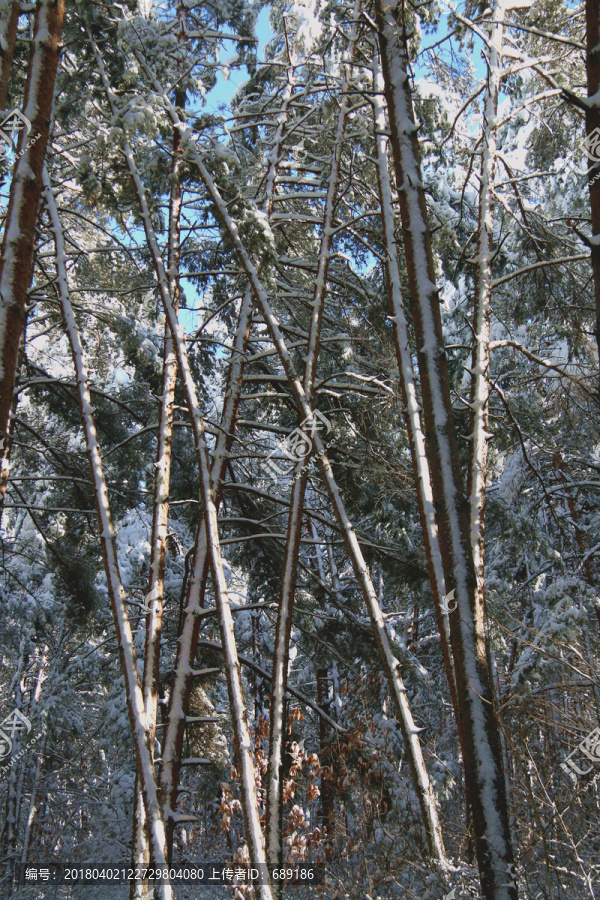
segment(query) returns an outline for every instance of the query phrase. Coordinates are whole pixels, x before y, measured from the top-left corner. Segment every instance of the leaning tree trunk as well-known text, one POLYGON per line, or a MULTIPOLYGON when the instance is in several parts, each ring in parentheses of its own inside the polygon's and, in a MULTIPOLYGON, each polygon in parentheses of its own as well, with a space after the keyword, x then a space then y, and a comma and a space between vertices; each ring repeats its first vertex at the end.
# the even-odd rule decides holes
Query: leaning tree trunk
POLYGON ((400 203, 412 312, 422 390, 423 410, 446 588, 455 592, 457 609, 449 618, 464 744, 464 762, 468 801, 472 809, 476 851, 484 900, 517 900, 517 892, 499 731, 493 704, 492 686, 487 662, 483 612, 477 601, 477 581, 470 538, 468 504, 463 485, 444 345, 432 247, 421 172, 408 69, 407 40, 403 18, 407 10, 386 0, 377 0, 377 18, 394 162, 400 203))
MULTIPOLYGON (((449 615, 455 605, 452 599, 446 600, 444 574, 428 459, 420 412, 420 406, 401 284, 401 276, 397 249, 391 180, 388 165, 388 128, 383 101, 383 80, 377 51, 374 56, 374 89, 373 105, 378 177, 385 256, 385 268, 390 311, 404 408, 404 415, 410 447, 421 527, 444 664, 460 742, 464 758, 463 737, 453 658, 451 653, 449 615)), ((472 834, 472 813, 466 796, 467 834, 472 834)))
MULTIPOLYGON (((57 281, 63 316, 75 370, 78 394, 94 493, 109 596, 111 604, 125 684, 125 690, 138 771, 143 792, 145 812, 148 819, 152 858, 155 865, 160 867, 167 866, 165 829, 161 814, 142 690, 137 668, 134 646, 125 597, 120 575, 115 538, 100 448, 97 436, 87 370, 84 361, 84 352, 71 303, 67 277, 63 231, 49 175, 44 166, 43 174, 47 204, 56 250, 57 281)), ((158 886, 158 894, 161 900, 172 900, 172 891, 169 883, 158 886)))
POLYGON ((383 82, 377 53, 374 62, 374 119, 382 225, 385 253, 385 268, 390 311, 404 407, 404 414, 410 446, 424 545, 446 673, 455 714, 459 717, 454 668, 449 646, 450 640, 448 613, 442 605, 446 592, 429 466, 420 414, 420 407, 402 291, 395 231, 392 190, 388 166, 388 129, 382 97, 383 82))
MULTIPOLYGON (((291 494, 273 656, 271 699, 269 710, 269 739, 266 799, 266 846, 269 865, 276 869, 283 864, 283 765, 285 722, 285 700, 289 662, 291 630, 304 511, 304 503, 308 477, 308 468, 301 459, 295 466, 291 494)), ((328 183, 308 337, 303 386, 309 403, 312 403, 314 382, 319 354, 320 335, 326 296, 327 276, 334 230, 334 220, 346 125, 350 104, 350 78, 357 37, 356 21, 359 13, 359 2, 355 2, 353 18, 355 23, 352 28, 347 55, 348 59, 340 90, 342 97, 337 123, 332 163, 328 183)), ((274 898, 282 897, 282 884, 274 885, 274 898)))
MULTIPOLYGON (((154 746, 158 701, 161 635, 164 599, 164 581, 168 527, 174 402, 177 373, 176 358, 168 323, 164 323, 163 362, 156 457, 148 589, 145 605, 149 611, 146 620, 144 665, 142 686, 151 746, 154 746)), ((174 130, 172 146, 172 178, 169 213, 168 277, 175 310, 179 307, 180 222, 182 201, 180 135, 174 130)), ((142 795, 139 789, 139 777, 136 773, 132 842, 132 863, 134 868, 149 864, 149 836, 142 795)), ((132 899, 143 896, 144 885, 132 882, 130 893, 132 899)), ((185 98, 178 98, 179 105, 183 105, 185 98)), ((167 825, 167 840, 170 831, 167 825)))
MULTIPOLYGON (((319 467, 352 563, 354 572, 369 613, 373 634, 391 692, 405 744, 407 761, 420 807, 431 857, 442 869, 446 864, 441 829, 433 795, 418 736, 420 730, 415 725, 398 664, 394 654, 383 614, 353 526, 348 516, 319 432, 315 429, 312 439, 319 467)), ((257 272, 241 240, 235 223, 229 213, 226 205, 191 138, 191 128, 179 120, 175 108, 153 73, 151 78, 173 123, 181 129, 183 142, 198 171, 217 212, 218 216, 232 243, 246 275, 282 365, 302 420, 314 421, 315 417, 294 366, 292 358, 257 272)))
MULTIPOLYGON (((0 257, 0 441, 7 441, 20 342, 28 309, 28 292, 32 281, 35 231, 42 188, 42 173, 48 143, 53 99, 65 7, 65 0, 39 0, 36 10, 31 53, 23 103, 23 114, 30 125, 30 133, 24 125, 19 138, 0 257)), ((8 457, 5 452, 3 463, 4 470, 8 467, 8 457)), ((6 481, 3 477, 1 484, 6 488, 6 481)))
MULTIPOLYGON (((161 771, 161 784, 164 802, 169 810, 175 808, 185 725, 185 714, 192 682, 192 669, 196 651, 201 620, 197 615, 203 600, 208 571, 208 551, 205 526, 201 524, 196 538, 191 575, 189 580, 181 635, 178 643, 174 677, 169 708, 169 715, 163 750, 163 763, 161 771)), ((248 285, 242 300, 227 378, 227 386, 219 432, 215 449, 211 474, 216 504, 220 503, 222 483, 224 479, 237 416, 252 310, 252 292, 248 285)), ((269 216, 272 207, 276 176, 281 155, 290 106, 294 95, 295 80, 294 65, 290 65, 287 74, 287 84, 283 91, 281 108, 277 118, 277 125, 268 161, 262 210, 269 216)), ((168 828, 168 837, 172 836, 172 828, 168 828)))
MULTIPOLYGON (((126 140, 121 147, 138 201, 147 244, 156 276, 161 299, 175 348, 178 368, 190 417, 198 466, 210 570, 218 614, 232 724, 235 761, 240 777, 241 802, 250 859, 253 866, 266 866, 265 849, 259 814, 254 763, 231 609, 222 560, 214 491, 204 425, 195 383, 191 370, 187 349, 173 304, 168 281, 158 243, 152 226, 146 193, 139 174, 132 149, 126 140)), ((88 34, 111 110, 114 116, 118 111, 115 94, 111 87, 101 55, 89 29, 88 34)), ((260 884, 259 895, 263 900, 272 900, 269 884, 260 884)), ((170 809, 170 816, 174 821, 178 815, 170 809)))

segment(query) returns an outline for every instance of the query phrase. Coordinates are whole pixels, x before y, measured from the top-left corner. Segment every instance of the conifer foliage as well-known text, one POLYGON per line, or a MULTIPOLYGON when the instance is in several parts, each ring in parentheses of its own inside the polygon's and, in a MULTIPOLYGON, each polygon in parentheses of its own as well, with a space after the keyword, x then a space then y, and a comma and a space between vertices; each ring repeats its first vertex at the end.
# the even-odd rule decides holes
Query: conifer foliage
POLYGON ((600 442, 600 235, 600 133, 599 4, 496 0, 493 5, 402 0, 221 0, 0 2, 0 597, 0 886, 6 898, 105 897, 189 900, 200 895, 253 900, 481 897, 487 900, 594 898, 600 890, 600 679, 600 442), (127 884, 61 888, 24 873, 65 861, 74 866, 289 868, 315 866, 316 881, 290 887, 278 877, 210 888, 142 876, 127 884))

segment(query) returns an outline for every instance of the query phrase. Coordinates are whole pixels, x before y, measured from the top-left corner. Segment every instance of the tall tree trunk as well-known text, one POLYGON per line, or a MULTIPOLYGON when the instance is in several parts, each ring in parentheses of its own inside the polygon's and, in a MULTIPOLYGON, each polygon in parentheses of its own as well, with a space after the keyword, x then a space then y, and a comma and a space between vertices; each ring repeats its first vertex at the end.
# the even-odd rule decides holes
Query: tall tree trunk
POLYGON ((454 668, 450 650, 449 612, 442 606, 446 591, 429 467, 420 415, 420 407, 401 286, 401 280, 395 233, 392 190, 388 167, 388 128, 382 99, 383 80, 377 54, 374 59, 374 96, 373 100, 379 186, 385 254, 385 267, 391 318, 404 407, 404 415, 409 440, 418 505, 429 574, 446 673, 454 709, 458 717, 458 706, 454 668))
POLYGON ((415 330, 427 444, 446 589, 455 592, 457 610, 449 619, 464 742, 464 761, 468 800, 471 806, 482 892, 485 900, 517 900, 517 887, 513 872, 514 860, 510 833, 501 748, 486 653, 483 612, 477 601, 477 581, 470 538, 468 502, 464 492, 451 399, 429 227, 421 172, 409 77, 404 15, 409 14, 400 6, 377 0, 377 16, 392 145, 400 203, 413 322, 415 330))
MULTIPOLYGON (((6 442, 10 436, 9 420, 13 399, 19 348, 27 313, 29 289, 32 281, 35 231, 42 188, 42 173, 48 143, 53 99, 65 7, 65 0, 39 0, 36 10, 32 46, 24 95, 23 112, 31 127, 30 134, 24 126, 20 133, 0 257, 0 441, 6 442)), ((5 492, 8 475, 8 457, 5 453, 3 460, 3 476, 0 482, 0 491, 5 492)))
MULTIPOLYGON (((87 373, 84 361, 84 353, 70 299, 67 276, 63 232, 48 172, 44 167, 43 174, 47 205, 55 242, 58 289, 63 316, 75 369, 78 394, 95 499, 108 588, 124 677, 126 697, 137 763, 137 767, 144 798, 145 812, 149 822, 151 853, 155 866, 167 866, 166 841, 153 766, 153 755, 140 680, 138 674, 132 635, 123 588, 120 576, 115 538, 100 448, 97 437, 87 373)), ((160 900, 171 900, 173 894, 169 884, 158 886, 160 900)))
MULTIPOLYGON (((164 579, 168 528, 173 418, 177 372, 176 358, 168 323, 165 322, 162 377, 154 487, 152 535, 147 598, 145 604, 149 611, 146 621, 144 665, 142 685, 150 739, 153 748, 155 739, 159 683, 160 651, 164 597, 164 579)), ((182 203, 180 135, 175 129, 172 144, 172 177, 169 212, 168 278, 175 311, 179 308, 180 220, 182 203)), ((142 796, 140 790, 137 772, 133 824, 132 847, 133 866, 137 867, 149 864, 149 836, 142 796)), ((132 882, 130 897, 142 896, 143 885, 132 882)), ((178 105, 185 104, 185 95, 177 98, 178 105)))
MULTIPOLYGON (((175 663, 175 676, 171 697, 161 773, 161 783, 164 801, 171 810, 175 808, 181 756, 185 727, 185 714, 192 682, 192 665, 195 657, 201 620, 197 614, 202 604, 208 571, 208 552, 205 527, 201 525, 197 533, 192 572, 186 598, 185 615, 175 663)), ((229 367, 221 425, 213 459, 211 476, 217 505, 221 498, 221 486, 225 476, 229 450, 232 442, 241 391, 246 349, 250 330, 252 306, 252 291, 248 285, 244 293, 229 367)), ((287 70, 287 83, 283 92, 281 109, 278 115, 276 131, 268 161, 262 210, 268 215, 271 211, 277 171, 281 155, 288 114, 294 91, 294 61, 287 70)))
POLYGON ((496 161, 497 121, 498 99, 501 77, 501 49, 503 37, 504 0, 495 0, 492 12, 492 23, 489 28, 490 45, 487 50, 487 80, 484 98, 482 146, 475 280, 470 401, 470 437, 467 488, 470 504, 470 529, 477 583, 477 602, 483 616, 484 592, 485 509, 488 446, 490 335, 494 207, 493 209, 493 190, 496 161))
MULTIPOLYGON (((254 763, 232 616, 221 554, 215 498, 203 419, 185 342, 173 303, 158 243, 153 229, 145 190, 138 172, 133 151, 127 142, 123 141, 122 150, 138 200, 147 244, 157 279, 159 291, 175 348, 178 368, 190 417, 198 466, 209 562, 219 621, 232 723, 235 762, 240 776, 241 803, 251 863, 255 866, 266 865, 266 857, 258 807, 254 763)), ((88 34, 112 113, 117 113, 116 99, 95 41, 88 28, 88 34)), ((269 884, 261 884, 258 895, 264 900, 272 900, 269 884)), ((175 811, 171 810, 171 818, 176 819, 175 811)))
MULTIPOLYGON (((453 659, 451 654, 449 616, 455 605, 451 598, 447 602, 443 568, 429 466, 421 418, 416 376, 414 370, 403 296, 396 240, 391 180, 388 165, 388 125, 382 98, 384 87, 377 51, 374 56, 374 94, 373 101, 379 189, 382 214, 382 226, 385 250, 385 268, 390 309, 404 408, 404 415, 409 441, 418 506, 430 581, 444 664, 460 742, 464 758, 463 737, 453 659)), ((467 831, 470 836, 472 815, 467 796, 467 831)))
MULTIPOLYGON (((600 102, 598 98, 600 89, 600 0, 586 0, 586 65, 588 97, 593 99, 586 104, 586 133, 589 146, 594 162, 588 174, 591 211, 592 242, 591 255, 595 310, 595 333, 598 352, 598 364, 600 369, 600 159, 598 136, 594 134, 600 127, 600 102)), ((600 396, 600 381, 597 389, 600 396)))
MULTIPOLYGON (((291 494, 278 613, 275 633, 269 722, 270 726, 266 796, 266 846, 269 865, 276 869, 283 864, 282 828, 283 824, 283 764, 285 725, 285 697, 289 664, 290 640, 304 510, 304 503, 308 477, 308 468, 302 458, 295 466, 291 494)), ((312 404, 314 382, 319 354, 320 335, 326 295, 327 279, 334 228, 334 220, 346 125, 350 102, 349 94, 352 62, 354 56, 357 36, 356 22, 361 2, 356 0, 353 13, 353 23, 347 54, 347 62, 341 85, 342 98, 338 115, 332 163, 328 183, 308 337, 303 386, 308 400, 312 404)), ((283 889, 282 884, 274 885, 274 898, 281 898, 283 889)))
POLYGON ((17 34, 19 13, 20 13, 20 0, 0 0, 0 111, 4 110, 7 98, 10 74, 17 34))

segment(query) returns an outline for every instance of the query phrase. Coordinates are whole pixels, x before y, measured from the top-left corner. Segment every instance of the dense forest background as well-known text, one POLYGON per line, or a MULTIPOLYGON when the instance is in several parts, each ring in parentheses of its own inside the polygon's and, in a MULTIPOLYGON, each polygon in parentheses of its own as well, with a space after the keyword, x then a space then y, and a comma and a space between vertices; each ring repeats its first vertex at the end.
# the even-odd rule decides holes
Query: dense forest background
POLYGON ((259 54, 255 21, 265 6, 252 0, 73 0, 1 1, 0 6, 0 165, 3 231, 0 271, 0 892, 5 898, 109 897, 400 900, 479 897, 489 900, 570 900, 600 897, 600 681, 600 5, 520 0, 450 3, 385 0, 275 0, 267 7, 272 35, 259 54), (232 887, 19 884, 21 867, 56 862, 186 866, 194 863, 316 864, 326 873, 321 885, 232 887), (238 86, 226 104, 215 103, 231 74, 238 86))

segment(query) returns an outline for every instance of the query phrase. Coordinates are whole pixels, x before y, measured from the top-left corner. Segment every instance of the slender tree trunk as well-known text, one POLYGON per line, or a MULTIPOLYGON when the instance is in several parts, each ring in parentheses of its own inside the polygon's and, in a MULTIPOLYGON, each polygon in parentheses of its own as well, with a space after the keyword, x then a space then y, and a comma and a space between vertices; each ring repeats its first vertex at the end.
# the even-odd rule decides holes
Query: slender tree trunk
POLYGON ((490 45, 487 51, 487 79, 484 101, 477 246, 476 258, 470 403, 470 437, 467 488, 470 504, 470 531, 478 586, 477 603, 483 616, 484 593, 485 507, 488 446, 490 335, 494 207, 493 202, 493 190, 496 160, 497 121, 498 99, 501 77, 501 49, 503 37, 504 0, 495 0, 492 12, 493 23, 489 29, 490 45))
POLYGON ((37 4, 32 49, 25 91, 23 115, 31 122, 31 138, 25 127, 21 130, 17 149, 18 153, 11 188, 0 261, 0 437, 6 436, 14 383, 18 348, 27 306, 27 293, 32 279, 34 236, 42 184, 42 171, 48 142, 51 112, 64 13, 64 0, 42 0, 37 4))
POLYGON ((44 734, 37 756, 35 773, 32 786, 29 806, 23 841, 23 847, 21 855, 21 865, 26 866, 32 831, 38 807, 37 794, 40 776, 45 757, 46 747, 48 738, 47 734, 44 734))
MULTIPOLYGON (((20 734, 17 728, 13 728, 9 736, 12 740, 11 756, 9 762, 10 767, 7 782, 7 791, 4 822, 0 831, 0 857, 4 871, 4 877, 8 884, 12 884, 14 877, 17 857, 16 852, 18 820, 17 814, 19 773, 23 765, 24 761, 18 758, 20 739, 20 734)), ((18 666, 13 681, 15 693, 15 709, 22 713, 24 707, 23 692, 24 672, 27 664, 26 643, 22 638, 20 645, 18 666)))
MULTIPOLYGON (((168 323, 165 322, 162 377, 155 470, 153 513, 148 589, 146 604, 149 611, 146 621, 144 665, 142 684, 151 744, 155 741, 159 682, 160 651, 164 597, 164 579, 168 528, 173 418, 177 372, 176 358, 168 323)), ((172 178, 169 214, 168 278, 175 311, 179 308, 179 284, 181 189, 181 168, 180 135, 174 130, 172 150, 172 178)), ((136 783, 132 843, 133 867, 149 865, 149 837, 142 796, 139 790, 139 778, 136 772, 136 783)), ((132 882, 130 897, 142 896, 143 885, 132 882)), ((178 105, 185 104, 185 97, 179 97, 178 105)), ((169 844, 169 858, 172 851, 169 844)))
MULTIPOLYGON (((460 742, 464 759, 463 737, 453 660, 451 652, 449 616, 455 605, 451 599, 444 603, 446 593, 442 560, 429 467, 421 418, 416 376, 414 370, 403 296, 396 240, 391 182, 388 166, 388 128, 383 101, 383 78, 379 63, 378 53, 374 55, 374 119, 383 235, 386 254, 385 270, 396 354, 404 407, 404 415, 409 441, 421 525, 430 581, 444 664, 460 742)), ((466 796, 467 834, 472 834, 472 813, 466 796)))
POLYGON ((377 17, 394 161, 400 201, 406 259, 421 385, 427 445, 446 589, 454 591, 458 609, 449 619, 464 742, 464 761, 468 800, 471 807, 482 892, 485 900, 517 900, 517 887, 512 868, 514 863, 508 815, 500 739, 493 704, 482 612, 477 603, 477 581, 470 538, 468 502, 463 489, 456 431, 454 423, 433 258, 410 89, 403 7, 377 0, 377 17))
MULTIPOLYGON (((208 571, 208 552, 205 527, 201 525, 197 534, 192 571, 187 593, 185 616, 175 664, 175 677, 171 695, 168 724, 165 738, 161 780, 164 802, 169 804, 169 809, 175 809, 181 756, 185 727, 185 713, 192 682, 192 666, 195 656, 200 625, 197 614, 202 604, 208 571)), ((221 426, 214 455, 211 476, 217 504, 221 497, 221 485, 225 476, 229 451, 233 437, 241 390, 246 348, 249 336, 252 306, 252 292, 248 285, 243 298, 229 368, 221 426)), ((268 215, 271 211, 275 182, 287 120, 295 83, 293 62, 289 67, 273 144, 269 157, 262 211, 268 215)))
MULTIPOLYGON (((595 333, 598 352, 598 364, 600 369, 600 157, 597 131, 600 127, 600 103, 598 99, 600 88, 600 0, 586 0, 586 64, 588 97, 593 99, 586 104, 586 130, 589 147, 594 162, 588 174, 591 212, 592 240, 591 257, 594 293, 595 313, 595 333)), ((598 389, 600 395, 600 379, 598 389)))
MULTIPOLYGON (((266 846, 269 865, 276 869, 283 864, 282 828, 283 824, 283 762, 285 731, 285 697, 289 664, 290 640, 304 510, 304 502, 308 478, 308 468, 301 459, 295 467, 290 502, 280 596, 274 644, 273 669, 269 715, 270 728, 266 796, 266 846)), ((341 92, 342 97, 337 123, 333 156, 328 184, 308 338, 303 387, 309 402, 312 402, 314 381, 317 367, 321 328, 326 296, 327 278, 333 235, 333 228, 346 125, 350 102, 349 93, 352 62, 356 46, 357 28, 353 23, 347 54, 348 64, 342 80, 341 92)), ((274 897, 281 898, 283 889, 282 884, 273 885, 274 897)), ((359 12, 359 0, 356 0, 352 19, 356 22, 359 12)))
POLYGON ((401 286, 401 280, 395 233, 392 190, 388 167, 388 130, 382 96, 383 82, 377 54, 374 59, 374 113, 380 199, 382 212, 382 224, 386 258, 385 268, 390 309, 404 408, 404 414, 409 440, 418 505, 428 568, 446 673, 455 714, 459 717, 454 668, 450 650, 449 612, 442 605, 446 592, 429 466, 421 421, 419 400, 401 286))
MULTIPOLYGON (((331 843, 335 830, 334 805, 334 798, 332 780, 326 776, 322 776, 320 789, 321 795, 321 821, 324 831, 326 828, 326 851, 331 852, 331 843)), ((331 768, 331 734, 326 719, 319 717, 319 757, 321 768, 331 768)), ((317 700, 320 706, 330 715, 329 692, 329 670, 325 667, 316 670, 317 690, 317 700)))
MULTIPOLYGON (((100 449, 97 436, 82 344, 71 304, 65 262, 65 254, 63 232, 49 176, 45 168, 43 174, 46 192, 46 201, 55 242, 58 288, 64 320, 76 374, 76 380, 92 480, 94 485, 95 499, 108 588, 124 677, 127 702, 139 776, 143 793, 145 810, 149 825, 152 860, 156 866, 166 866, 166 841, 153 766, 153 755, 144 703, 123 587, 120 577, 115 539, 100 449)), ((173 894, 169 884, 158 886, 160 900, 171 900, 173 894)))
MULTIPOLYGON (((139 175, 131 146, 124 140, 122 148, 139 204, 146 240, 156 274, 160 294, 175 348, 178 368, 184 390, 192 427, 199 474, 210 569, 218 614, 232 722, 235 761, 240 777, 241 802, 251 863, 255 866, 266 865, 265 847, 260 822, 253 756, 231 611, 221 554, 215 499, 204 426, 195 384, 190 367, 186 346, 174 307, 159 247, 152 225, 145 190, 139 175)), ((110 106, 114 115, 117 110, 114 93, 111 88, 102 59, 92 35, 88 32, 110 106)), ((270 885, 259 885, 259 894, 262 900, 271 900, 270 885)), ((177 814, 171 808, 170 815, 175 821, 177 814)))
POLYGON ((17 34, 19 13, 20 13, 20 0, 1 0, 0 5, 0 111, 5 109, 7 98, 10 74, 17 34))
MULTIPOLYGON (((173 683, 170 694, 169 712, 163 746, 163 760, 160 773, 161 794, 167 826, 168 844, 171 851, 176 816, 172 814, 176 808, 181 760, 186 724, 186 712, 193 680, 193 663, 195 658, 201 621, 198 614, 202 607, 209 568, 209 553, 206 528, 203 521, 197 530, 190 576, 187 585, 183 622, 177 646, 173 683)), ((212 466, 211 475, 216 504, 220 503, 222 482, 226 472, 229 452, 237 418, 245 351, 249 335, 252 305, 250 289, 247 289, 243 298, 228 371, 226 396, 212 466)))
MULTIPOLYGON (((10 435, 9 419, 12 407, 19 349, 28 309, 28 292, 32 282, 35 231, 42 188, 42 173, 48 142, 54 90, 66 0, 39 0, 36 10, 32 46, 24 97, 23 112, 31 127, 30 133, 24 126, 20 132, 0 256, 0 442, 8 442, 10 435)), ((6 452, 3 457, 0 491, 4 495, 8 478, 9 458, 6 452)), ((10 68, 11 53, 9 44, 2 58, 2 77, 5 64, 10 68)), ((11 11, 7 23, 7 36, 10 40, 11 11)))
MULTIPOLYGON (((37 792, 40 774, 44 760, 47 737, 47 733, 45 733, 36 757, 36 768, 31 793, 29 806, 23 839, 23 845, 21 855, 21 865, 25 865, 27 861, 31 832, 37 808, 37 792)), ((34 708, 38 706, 41 696, 42 686, 44 679, 48 655, 48 646, 46 645, 42 651, 33 699, 33 704, 34 708)))
MULTIPOLYGON (((406 748, 407 760, 420 806, 431 856, 441 867, 446 866, 441 829, 431 786, 426 769, 418 736, 419 729, 415 726, 397 661, 394 655, 382 612, 353 527, 348 517, 319 432, 315 429, 312 439, 321 474, 331 501, 351 559, 355 575, 369 612, 374 637, 391 690, 406 748)), ((157 79, 153 75, 152 80, 174 124, 181 128, 183 141, 215 206, 218 215, 233 245, 252 288, 253 293, 283 367, 302 420, 314 421, 315 417, 295 369, 294 364, 255 267, 241 241, 237 228, 228 211, 225 203, 191 140, 191 129, 178 119, 176 111, 157 79)))

